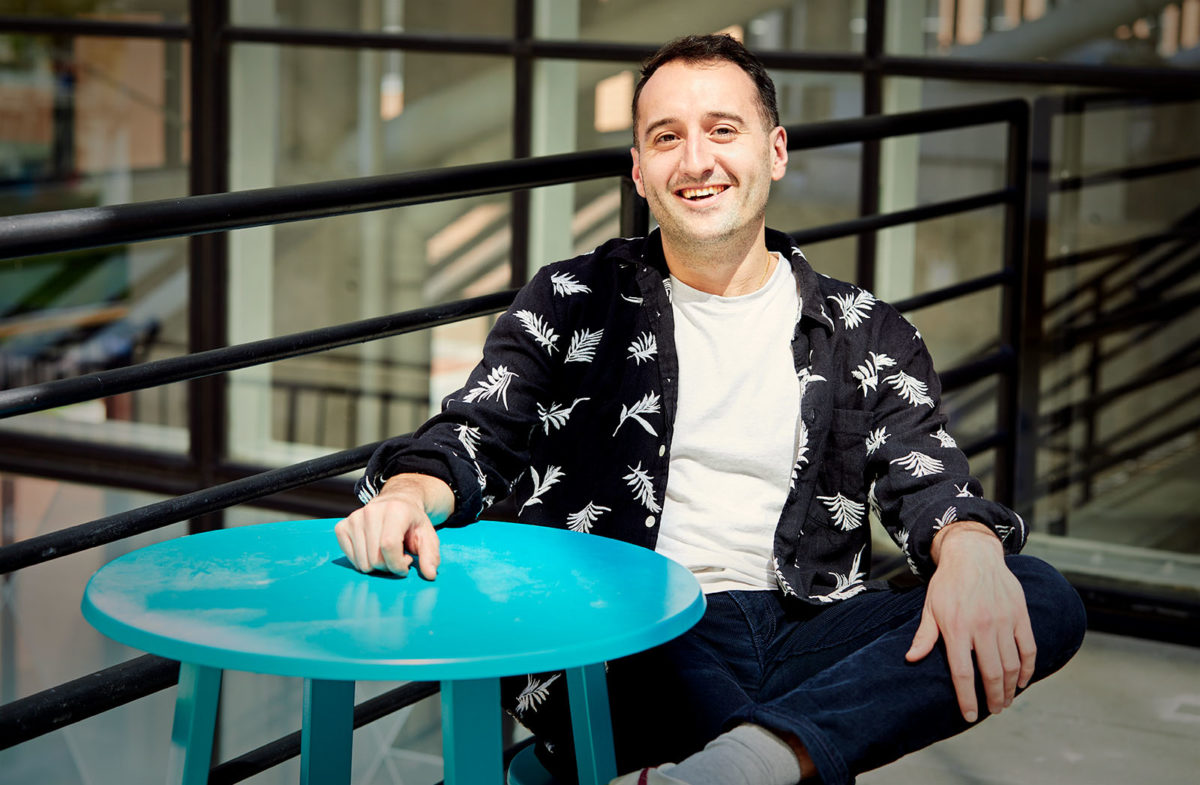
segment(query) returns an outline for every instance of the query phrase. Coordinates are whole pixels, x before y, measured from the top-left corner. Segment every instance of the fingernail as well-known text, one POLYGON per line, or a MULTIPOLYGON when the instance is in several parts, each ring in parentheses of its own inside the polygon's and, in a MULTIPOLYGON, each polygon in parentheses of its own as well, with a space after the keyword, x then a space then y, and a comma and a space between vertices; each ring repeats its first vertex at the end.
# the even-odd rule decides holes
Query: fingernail
POLYGON ((978 716, 977 712, 973 711, 969 711, 965 714, 965 718, 968 723, 973 723, 977 721, 978 716))

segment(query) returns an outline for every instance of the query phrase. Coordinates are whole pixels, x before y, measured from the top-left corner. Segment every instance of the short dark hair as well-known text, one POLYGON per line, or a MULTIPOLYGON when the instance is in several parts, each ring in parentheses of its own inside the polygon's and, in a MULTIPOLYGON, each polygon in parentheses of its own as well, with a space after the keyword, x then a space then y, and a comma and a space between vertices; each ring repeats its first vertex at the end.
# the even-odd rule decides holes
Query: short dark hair
POLYGON ((775 86, 761 61, 746 49, 742 43, 728 34, 692 35, 678 38, 666 44, 642 64, 641 75, 633 93, 632 108, 634 143, 638 143, 637 134, 638 102, 644 85, 661 66, 676 60, 692 63, 727 61, 738 66, 751 77, 758 91, 760 110, 763 119, 772 129, 780 124, 775 86))

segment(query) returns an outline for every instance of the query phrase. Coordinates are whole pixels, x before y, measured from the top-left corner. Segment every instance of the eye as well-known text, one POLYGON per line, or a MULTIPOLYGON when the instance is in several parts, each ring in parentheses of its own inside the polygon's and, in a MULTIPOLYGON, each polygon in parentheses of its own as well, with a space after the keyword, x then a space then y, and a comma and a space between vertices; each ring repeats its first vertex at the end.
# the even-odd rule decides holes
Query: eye
POLYGON ((730 126, 725 126, 723 125, 712 128, 711 135, 719 139, 732 139, 738 135, 738 130, 730 126))
POLYGON ((663 132, 655 137, 653 141, 656 146, 664 146, 674 144, 679 138, 674 132, 663 132))

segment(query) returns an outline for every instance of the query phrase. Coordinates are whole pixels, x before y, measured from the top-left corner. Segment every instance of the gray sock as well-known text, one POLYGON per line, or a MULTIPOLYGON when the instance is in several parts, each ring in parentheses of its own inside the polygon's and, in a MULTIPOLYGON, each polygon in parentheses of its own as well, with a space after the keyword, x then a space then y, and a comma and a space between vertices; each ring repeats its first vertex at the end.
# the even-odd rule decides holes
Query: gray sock
POLYGON ((742 724, 716 738, 703 749, 663 773, 692 785, 794 785, 800 781, 801 773, 795 754, 787 743, 763 727, 751 724, 742 724))

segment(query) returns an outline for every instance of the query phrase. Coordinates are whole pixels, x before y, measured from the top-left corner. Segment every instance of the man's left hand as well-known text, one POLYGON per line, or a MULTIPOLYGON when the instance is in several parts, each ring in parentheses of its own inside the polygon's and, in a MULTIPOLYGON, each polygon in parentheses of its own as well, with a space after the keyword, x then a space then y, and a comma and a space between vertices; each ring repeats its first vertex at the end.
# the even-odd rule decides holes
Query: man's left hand
POLYGON ((1036 658, 1036 645, 1022 587, 1005 563, 1002 544, 992 531, 978 522, 962 521, 944 527, 934 538, 931 554, 937 566, 927 590, 921 621, 905 659, 914 663, 931 653, 940 635, 943 640, 961 713, 967 722, 975 722, 978 716, 972 651, 984 688, 989 712, 996 714, 1011 704, 1017 688, 1025 688, 1032 677, 1036 658))

